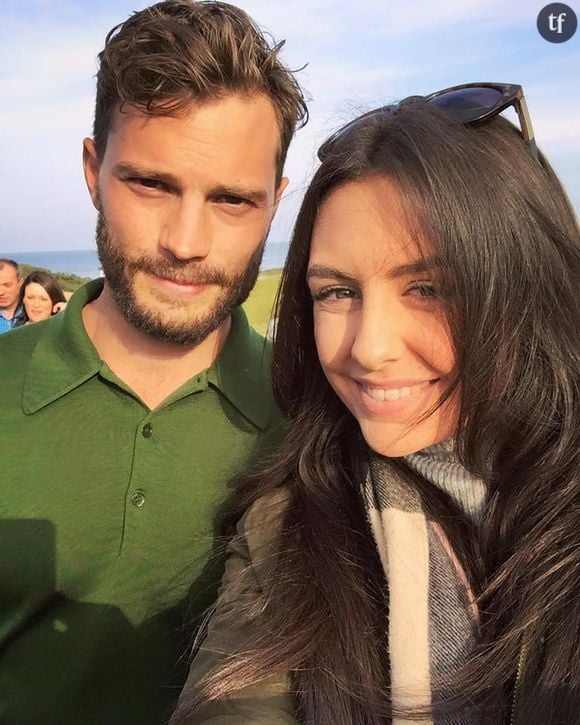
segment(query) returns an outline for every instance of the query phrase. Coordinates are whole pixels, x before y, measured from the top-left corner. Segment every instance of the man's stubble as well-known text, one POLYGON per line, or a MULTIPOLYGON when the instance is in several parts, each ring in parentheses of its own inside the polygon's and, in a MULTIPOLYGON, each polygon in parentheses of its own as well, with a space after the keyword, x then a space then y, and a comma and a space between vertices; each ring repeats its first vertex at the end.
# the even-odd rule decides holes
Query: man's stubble
POLYGON ((219 328, 248 297, 256 282, 264 250, 267 233, 254 252, 244 269, 234 274, 196 261, 184 261, 141 255, 135 258, 123 253, 122 241, 112 239, 103 212, 99 210, 96 229, 96 244, 103 272, 117 309, 126 321, 139 331, 154 339, 169 343, 193 347, 201 343, 210 333, 219 328), (183 306, 183 301, 177 299, 172 303, 160 297, 158 309, 154 310, 139 301, 134 281, 137 272, 144 272, 182 283, 198 285, 216 285, 221 291, 218 297, 209 308, 186 319, 176 320, 168 312, 167 307, 177 309, 183 306))

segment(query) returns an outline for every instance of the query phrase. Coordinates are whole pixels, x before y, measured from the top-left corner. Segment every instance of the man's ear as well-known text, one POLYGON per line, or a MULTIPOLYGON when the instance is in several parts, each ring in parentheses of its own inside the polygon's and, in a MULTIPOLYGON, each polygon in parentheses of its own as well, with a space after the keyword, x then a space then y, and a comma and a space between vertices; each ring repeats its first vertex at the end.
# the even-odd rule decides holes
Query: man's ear
POLYGON ((279 204, 284 191, 287 187, 289 182, 289 177, 281 177, 280 181, 276 190, 275 200, 274 207, 274 215, 276 212, 279 204))
POLYGON ((85 179, 92 203, 97 210, 100 210, 100 202, 98 181, 98 177, 100 165, 94 142, 91 138, 85 138, 83 142, 83 166, 85 179))

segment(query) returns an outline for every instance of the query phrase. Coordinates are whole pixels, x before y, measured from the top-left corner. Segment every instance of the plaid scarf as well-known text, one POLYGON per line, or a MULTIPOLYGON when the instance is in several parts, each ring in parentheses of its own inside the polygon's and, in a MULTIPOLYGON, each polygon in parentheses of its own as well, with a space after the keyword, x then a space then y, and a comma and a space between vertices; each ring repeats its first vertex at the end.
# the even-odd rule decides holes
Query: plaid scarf
MULTIPOLYGON (((477 613, 465 574, 440 526, 426 517, 418 493, 379 456, 372 455, 363 489, 367 513, 388 584, 389 602, 388 640, 392 694, 394 705, 429 707, 432 703, 432 681, 439 676, 447 674, 463 663, 475 645, 477 634, 477 613)), ((443 715, 433 720, 422 720, 423 725, 477 725, 476 713, 465 713, 460 715, 443 715)), ((393 725, 405 725, 416 721, 394 718, 393 725)))

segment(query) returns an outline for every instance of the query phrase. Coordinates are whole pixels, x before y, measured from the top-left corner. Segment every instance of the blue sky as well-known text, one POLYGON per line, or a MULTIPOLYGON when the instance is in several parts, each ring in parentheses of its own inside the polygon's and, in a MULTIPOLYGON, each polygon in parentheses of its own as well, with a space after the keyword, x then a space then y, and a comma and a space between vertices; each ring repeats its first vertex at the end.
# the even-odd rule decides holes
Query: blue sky
MULTIPOLYGON (((287 173, 292 179, 271 232, 270 243, 286 243, 307 181, 315 167, 315 149, 328 134, 358 112, 413 94, 423 94, 458 83, 481 80, 516 82, 524 86, 538 142, 563 180, 578 214, 580 210, 580 29, 568 43, 552 44, 543 40, 536 30, 536 16, 544 4, 525 0, 407 0, 406 4, 374 0, 335 2, 328 0, 240 0, 239 4, 278 40, 285 37, 284 61, 295 68, 308 64, 297 76, 310 97, 311 122, 299 132, 288 156, 287 173)), ((106 32, 130 13, 150 3, 137 0, 0 0, 0 199, 0 252, 93 248, 95 214, 86 194, 81 168, 81 141, 91 130, 97 53, 101 50, 106 32)))

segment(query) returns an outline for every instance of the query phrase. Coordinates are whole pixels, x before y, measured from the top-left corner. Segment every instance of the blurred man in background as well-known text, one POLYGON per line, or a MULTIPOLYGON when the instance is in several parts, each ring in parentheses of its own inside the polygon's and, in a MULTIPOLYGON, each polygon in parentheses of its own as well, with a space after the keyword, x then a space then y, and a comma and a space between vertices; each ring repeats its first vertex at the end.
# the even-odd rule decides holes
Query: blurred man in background
POLYGON ((17 323, 22 310, 19 307, 19 294, 22 281, 18 265, 15 261, 8 259, 0 259, 0 334, 10 331, 17 323))

